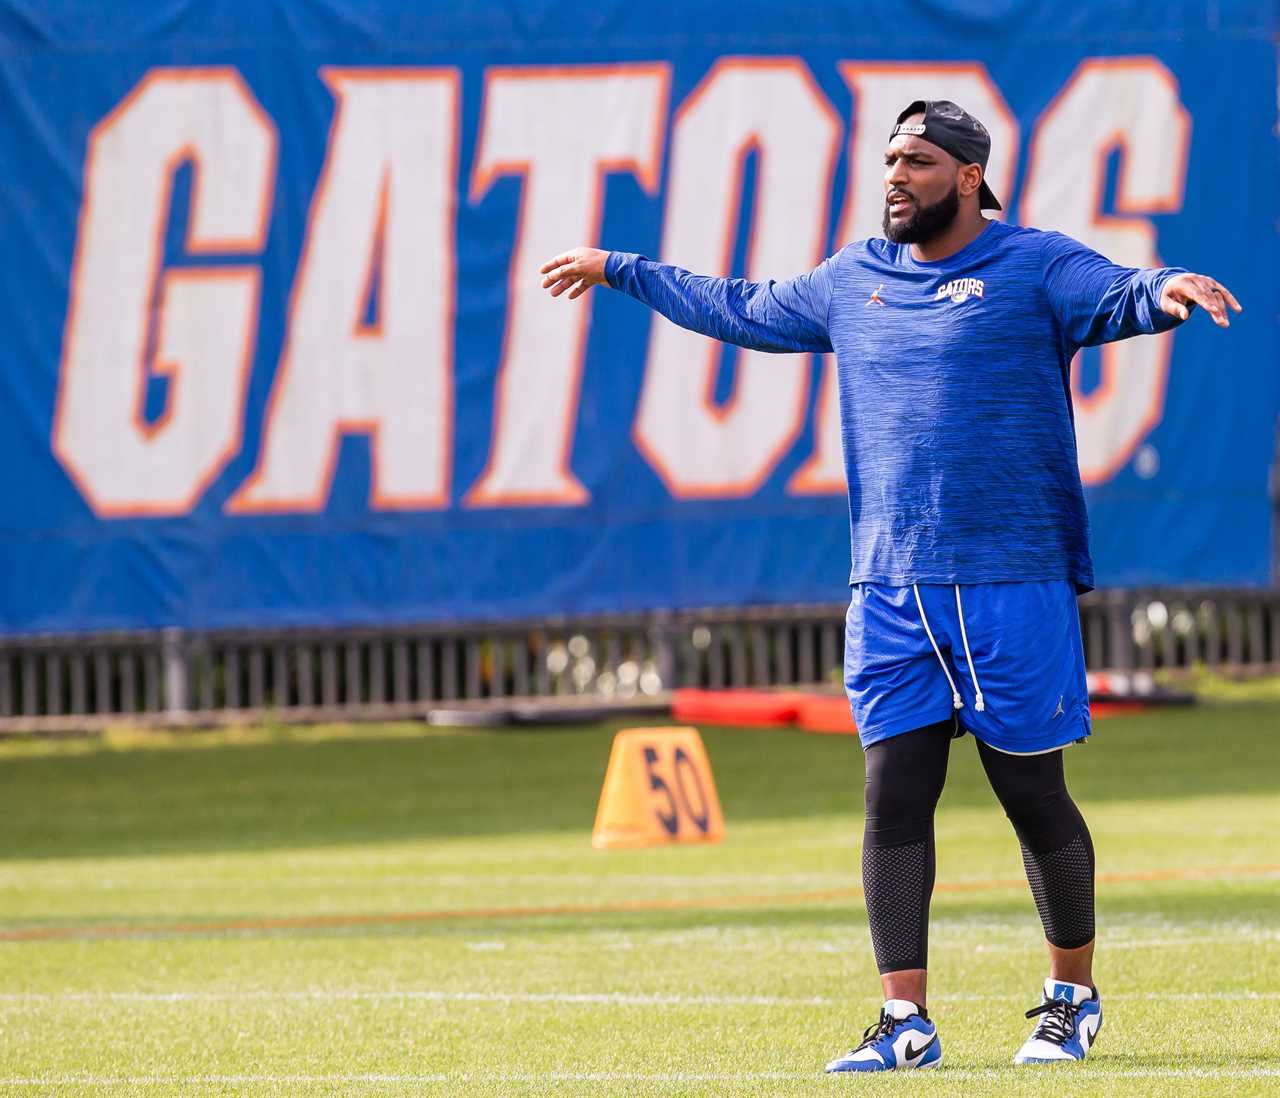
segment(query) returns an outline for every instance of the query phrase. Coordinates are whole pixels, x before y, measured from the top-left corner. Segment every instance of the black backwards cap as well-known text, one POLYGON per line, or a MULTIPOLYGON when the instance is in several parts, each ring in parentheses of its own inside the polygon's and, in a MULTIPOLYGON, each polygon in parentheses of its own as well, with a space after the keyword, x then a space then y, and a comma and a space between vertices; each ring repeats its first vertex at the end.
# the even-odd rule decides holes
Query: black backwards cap
POLYGON ((941 148, 963 164, 979 164, 985 176, 979 189, 980 209, 1003 209, 986 182, 985 175, 990 149, 990 135, 983 124, 952 101, 945 100, 917 100, 900 113, 889 140, 902 133, 917 136, 941 148), (913 115, 921 113, 925 116, 922 123, 905 124, 904 120, 913 115))

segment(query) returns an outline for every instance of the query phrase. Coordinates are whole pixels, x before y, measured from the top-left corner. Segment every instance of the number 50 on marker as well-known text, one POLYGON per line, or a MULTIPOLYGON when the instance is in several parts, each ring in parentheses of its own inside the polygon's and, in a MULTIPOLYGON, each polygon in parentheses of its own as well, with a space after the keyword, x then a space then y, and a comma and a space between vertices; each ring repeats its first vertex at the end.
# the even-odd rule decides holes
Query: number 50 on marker
POLYGON ((720 841, 724 834, 724 821, 707 755, 698 732, 692 728, 641 728, 621 731, 615 736, 598 807, 592 842, 596 848, 638 847, 668 843, 720 841))

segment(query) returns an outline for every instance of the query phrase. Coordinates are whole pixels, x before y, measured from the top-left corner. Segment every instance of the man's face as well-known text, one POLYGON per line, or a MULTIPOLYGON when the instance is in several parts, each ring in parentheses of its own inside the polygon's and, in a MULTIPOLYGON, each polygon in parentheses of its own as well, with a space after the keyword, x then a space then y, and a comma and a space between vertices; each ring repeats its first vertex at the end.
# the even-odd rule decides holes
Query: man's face
MULTIPOLYGON (((915 135, 899 134, 888 145, 885 156, 885 181, 886 203, 883 219, 883 230, 888 239, 896 243, 926 243, 947 229, 955 218, 959 207, 958 182, 959 164, 951 155, 929 142, 915 135)), ((924 115, 916 114, 904 120, 909 123, 922 123, 924 115)))

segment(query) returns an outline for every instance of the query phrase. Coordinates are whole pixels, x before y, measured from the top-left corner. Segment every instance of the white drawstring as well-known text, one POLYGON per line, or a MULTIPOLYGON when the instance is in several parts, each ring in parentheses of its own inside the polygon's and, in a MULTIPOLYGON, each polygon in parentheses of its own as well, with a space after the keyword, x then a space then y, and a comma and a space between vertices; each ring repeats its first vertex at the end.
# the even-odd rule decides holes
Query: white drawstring
POLYGON ((963 701, 935 639, 928 622, 919 593, 917 585, 913 583, 912 586, 921 620, 928 637, 953 693, 953 705, 955 710, 963 709, 963 701))
MULTIPOLYGON (((954 710, 964 709, 964 704, 948 665, 944 659, 928 622, 916 583, 912 585, 921 621, 941 667, 952 690, 954 710)), ((959 586, 958 583, 955 588, 957 611, 965 656, 970 675, 975 691, 975 710, 981 712, 985 710, 984 697, 977 679, 967 637, 959 586)))
POLYGON ((977 679, 967 637, 959 584, 955 588, 958 615, 964 650, 968 667, 975 691, 975 710, 979 712, 985 711, 984 697, 977 679))

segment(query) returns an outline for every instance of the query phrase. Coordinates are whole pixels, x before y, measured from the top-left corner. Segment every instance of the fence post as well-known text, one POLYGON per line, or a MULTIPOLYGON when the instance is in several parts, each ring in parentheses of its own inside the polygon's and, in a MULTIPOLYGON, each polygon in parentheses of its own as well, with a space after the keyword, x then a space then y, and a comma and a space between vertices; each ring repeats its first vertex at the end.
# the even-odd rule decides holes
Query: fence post
POLYGON ((164 689, 164 708, 166 716, 171 719, 181 718, 188 710, 188 669, 186 657, 186 647, 181 629, 168 628, 162 631, 161 649, 164 689))
POLYGON ((657 614, 649 631, 652 656, 663 690, 672 690, 680 685, 679 675, 681 671, 677 664, 675 637, 676 628, 669 614, 657 614))
POLYGON ((1118 670, 1131 670, 1135 665, 1133 646, 1132 611, 1136 599, 1132 591, 1125 589, 1110 589, 1107 594, 1107 607, 1109 650, 1105 666, 1118 670))
POLYGON ((1276 420, 1274 454, 1269 476, 1269 491, 1272 515, 1271 562, 1271 585, 1280 589, 1280 415, 1276 420))

